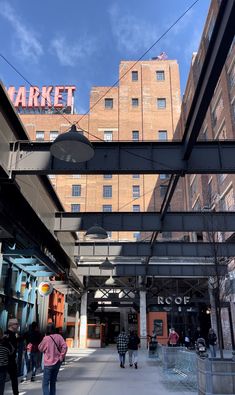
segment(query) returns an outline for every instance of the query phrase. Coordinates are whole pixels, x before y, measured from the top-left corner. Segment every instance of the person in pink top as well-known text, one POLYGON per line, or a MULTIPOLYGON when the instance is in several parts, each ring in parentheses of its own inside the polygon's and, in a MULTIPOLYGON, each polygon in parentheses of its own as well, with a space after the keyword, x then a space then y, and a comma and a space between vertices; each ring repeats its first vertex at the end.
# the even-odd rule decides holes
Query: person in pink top
POLYGON ((63 338, 60 334, 55 334, 55 328, 54 324, 48 325, 46 335, 38 346, 39 351, 44 352, 44 368, 43 379, 42 383, 43 395, 56 395, 56 381, 57 377, 62 361, 63 361, 67 351, 67 346, 63 338))
POLYGON ((168 342, 171 347, 176 347, 177 345, 178 339, 179 341, 179 336, 177 332, 176 332, 174 328, 172 328, 171 327, 170 332, 168 339, 168 342))

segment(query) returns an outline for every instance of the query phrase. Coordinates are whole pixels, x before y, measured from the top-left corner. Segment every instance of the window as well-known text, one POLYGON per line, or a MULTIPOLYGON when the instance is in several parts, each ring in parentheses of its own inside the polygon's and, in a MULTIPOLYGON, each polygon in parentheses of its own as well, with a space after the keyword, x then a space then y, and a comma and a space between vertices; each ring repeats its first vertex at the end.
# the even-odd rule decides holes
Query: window
POLYGON ((112 212, 112 205, 103 205, 103 212, 112 212))
POLYGON ((230 88, 232 89, 234 87, 235 83, 235 63, 234 63, 231 70, 229 74, 229 80, 230 88))
POLYGON ((165 72, 163 71, 156 71, 156 77, 157 81, 164 81, 165 79, 165 72))
POLYGON ((167 189, 167 185, 160 185, 160 196, 163 197, 165 196, 167 189))
POLYGON ((71 212, 80 212, 80 204, 71 204, 71 212))
POLYGON ((81 185, 72 185, 72 196, 81 196, 81 185))
POLYGON ((132 131, 132 140, 135 141, 139 141, 139 131, 132 131))
POLYGON ((158 133, 158 140, 161 141, 167 141, 168 137, 167 135, 167 131, 165 130, 159 130, 158 133))
POLYGON ((44 131, 36 131, 36 141, 44 141, 44 131))
POLYGON ((139 99, 137 98, 132 98, 132 107, 138 107, 139 103, 139 99))
POLYGON ((209 41, 210 41, 214 28, 215 23, 215 19, 216 18, 212 17, 209 24, 207 35, 209 41))
POLYGON ((138 81, 138 71, 132 71, 132 81, 138 81))
POLYGON ((233 211, 234 209, 234 199, 233 188, 231 188, 221 199, 221 210, 224 211, 233 211))
POLYGON ((139 179, 140 177, 140 175, 138 174, 133 174, 132 177, 134 179, 139 179))
POLYGON ((113 135, 112 131, 105 131, 104 134, 104 141, 112 141, 113 139, 113 135))
POLYGON ((192 199, 198 190, 198 179, 196 175, 192 182, 190 186, 190 193, 192 199))
POLYGON ((140 233, 141 232, 134 232, 133 234, 133 238, 136 238, 134 239, 139 240, 141 236, 140 233))
POLYGON ((72 177, 73 178, 77 179, 81 178, 81 174, 73 174, 72 177))
POLYGON ((112 186, 108 185, 104 185, 106 186, 103 186, 103 197, 106 198, 112 198, 112 186))
POLYGON ((105 179, 112 179, 112 174, 104 174, 103 177, 105 179))
POLYGON ((223 102, 223 98, 220 96, 216 104, 213 109, 211 114, 212 118, 212 126, 215 127, 222 113, 224 106, 223 102))
POLYGON ((54 141, 56 139, 58 135, 58 131, 51 131, 50 134, 50 141, 54 141))
POLYGON ((134 205, 132 206, 133 212, 140 212, 140 205, 134 205))
POLYGON ((165 109, 166 107, 166 99, 164 98, 158 98, 157 101, 157 108, 160 109, 165 109))
POLYGON ((133 185, 132 188, 132 194, 133 198, 139 198, 140 196, 140 186, 138 185, 133 185))
POLYGON ((105 101, 105 108, 108 109, 112 109, 113 107, 113 99, 111 98, 106 98, 105 101))
POLYGON ((170 177, 170 175, 168 174, 160 174, 159 176, 160 180, 163 180, 171 178, 170 177))

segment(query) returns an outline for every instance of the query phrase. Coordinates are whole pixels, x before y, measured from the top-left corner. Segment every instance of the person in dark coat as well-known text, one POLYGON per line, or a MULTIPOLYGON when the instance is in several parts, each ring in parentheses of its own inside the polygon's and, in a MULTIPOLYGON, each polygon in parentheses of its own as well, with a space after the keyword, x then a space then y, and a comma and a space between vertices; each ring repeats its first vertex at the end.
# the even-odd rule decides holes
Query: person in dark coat
POLYGON ((216 351, 217 337, 215 331, 211 328, 209 329, 208 338, 208 342, 210 350, 211 356, 212 358, 216 358, 216 351))
POLYGON ((129 359, 129 366, 132 367, 134 361, 134 366, 136 370, 138 367, 138 348, 140 343, 140 339, 135 331, 131 331, 129 337, 128 347, 129 359))
POLYGON ((33 322, 31 323, 29 331, 24 334, 24 338, 26 343, 26 348, 24 358, 25 356, 24 376, 22 380, 23 381, 27 380, 27 375, 30 371, 31 373, 31 381, 35 381, 36 372, 39 365, 40 357, 40 353, 38 349, 38 345, 42 342, 43 337, 39 331, 37 322, 33 322))
POLYGON ((12 386, 12 390, 14 395, 19 395, 18 384, 17 365, 16 360, 16 356, 18 343, 18 339, 16 335, 18 331, 19 325, 18 320, 15 318, 10 318, 8 322, 8 329, 6 332, 9 342, 13 346, 14 350, 12 354, 10 355, 9 356, 9 361, 7 369, 7 371, 10 377, 12 386))
POLYGON ((3 331, 1 327, 0 330, 0 395, 4 395, 5 382, 7 373, 7 369, 9 362, 9 357, 13 354, 14 350, 12 345, 11 344, 8 339, 8 336, 3 334, 3 331))
POLYGON ((128 344, 129 340, 128 337, 125 332, 124 327, 119 335, 118 334, 117 341, 117 349, 119 356, 120 362, 120 366, 121 368, 125 368, 125 355, 128 349, 128 344))

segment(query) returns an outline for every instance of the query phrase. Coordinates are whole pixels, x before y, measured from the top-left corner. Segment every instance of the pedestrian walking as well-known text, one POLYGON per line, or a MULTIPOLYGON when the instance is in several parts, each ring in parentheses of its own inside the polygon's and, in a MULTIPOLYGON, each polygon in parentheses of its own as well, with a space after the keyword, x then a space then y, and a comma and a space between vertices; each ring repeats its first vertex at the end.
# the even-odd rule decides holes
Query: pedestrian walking
POLYGON ((138 348, 140 343, 140 339, 135 331, 131 331, 129 337, 128 347, 129 359, 129 366, 132 367, 134 362, 134 366, 136 370, 138 367, 138 348))
POLYGON ((37 322, 33 322, 30 326, 30 327, 29 331, 25 333, 24 337, 26 344, 26 348, 24 356, 25 360, 24 369, 24 376, 22 380, 23 381, 27 380, 27 375, 30 371, 31 373, 31 381, 35 381, 36 372, 39 365, 40 359, 40 353, 38 347, 38 346, 42 340, 42 336, 39 330, 37 322))
POLYGON ((216 358, 216 353, 217 337, 215 331, 211 328, 209 329, 208 338, 208 342, 211 355, 212 358, 216 358))
POLYGON ((179 341, 179 336, 177 332, 176 332, 174 328, 171 328, 170 331, 170 333, 168 338, 168 342, 169 346, 174 347, 178 346, 177 345, 178 339, 179 341))
POLYGON ((117 341, 117 349, 119 356, 120 362, 120 366, 121 368, 125 368, 125 355, 128 349, 128 344, 129 340, 128 337, 125 332, 124 327, 119 335, 118 334, 117 341))
POLYGON ((7 369, 9 362, 9 356, 13 354, 14 350, 13 346, 11 344, 8 339, 8 336, 3 334, 3 331, 1 327, 0 330, 0 395, 4 395, 5 382, 7 373, 7 369))
POLYGON ((54 324, 50 324, 47 328, 46 335, 38 346, 39 351, 44 352, 44 368, 42 386, 43 391, 43 395, 56 395, 56 381, 59 370, 62 362, 65 356, 67 351, 67 347, 66 343, 63 338, 60 334, 54 333, 56 332, 54 324))
POLYGON ((9 357, 7 369, 8 374, 9 374, 12 386, 13 395, 17 395, 19 394, 18 385, 18 379, 16 357, 17 349, 18 345, 19 337, 17 337, 17 334, 19 326, 18 320, 15 318, 10 318, 8 322, 8 329, 6 332, 6 334, 8 338, 9 343, 13 346, 13 353, 10 354, 9 357))

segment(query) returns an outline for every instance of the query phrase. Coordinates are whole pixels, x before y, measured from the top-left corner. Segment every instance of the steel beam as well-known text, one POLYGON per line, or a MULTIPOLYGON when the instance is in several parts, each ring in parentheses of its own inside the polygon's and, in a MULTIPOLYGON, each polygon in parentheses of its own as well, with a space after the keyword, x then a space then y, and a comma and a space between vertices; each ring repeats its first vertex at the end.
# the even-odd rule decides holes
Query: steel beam
POLYGON ((50 174, 118 174, 176 174, 231 173, 235 173, 235 163, 234 159, 235 141, 222 141, 199 142, 195 144, 189 160, 182 160, 182 153, 185 145, 181 142, 94 142, 95 157, 86 163, 70 163, 56 159, 50 155, 50 147, 52 143, 48 142, 25 142, 15 143, 10 145, 11 155, 9 162, 9 171, 15 174, 35 174, 39 175, 50 174))
POLYGON ((103 243, 98 243, 81 243, 75 246, 74 253, 75 256, 84 257, 102 257, 106 256, 113 257, 143 257, 149 255, 151 251, 153 257, 205 257, 214 257, 216 251, 217 257, 235 257, 235 243, 215 243, 212 245, 211 243, 203 242, 192 243, 188 242, 155 242, 153 246, 151 247, 150 243, 144 242, 119 242, 103 243))
MULTIPOLYGON (((212 264, 197 264, 199 265, 191 264, 150 264, 146 265, 138 264, 119 264, 114 267, 113 272, 113 276, 125 277, 138 276, 150 276, 163 277, 170 278, 168 277, 190 278, 194 277, 201 278, 206 278, 215 275, 215 266, 212 264)), ((78 266, 77 271, 79 275, 90 276, 108 276, 109 272, 104 271, 100 270, 99 266, 95 265, 84 265, 82 264, 78 266)), ((227 265, 219 265, 219 272, 221 276, 227 274, 227 265)))
POLYGON ((85 231, 95 224, 101 226, 108 231, 136 231, 149 232, 154 231, 169 232, 178 231, 176 232, 211 231, 231 232, 235 231, 235 212, 167 212, 162 222, 160 212, 147 212, 143 213, 137 212, 93 212, 77 213, 63 212, 56 214, 54 231, 72 232, 77 231, 85 231))

